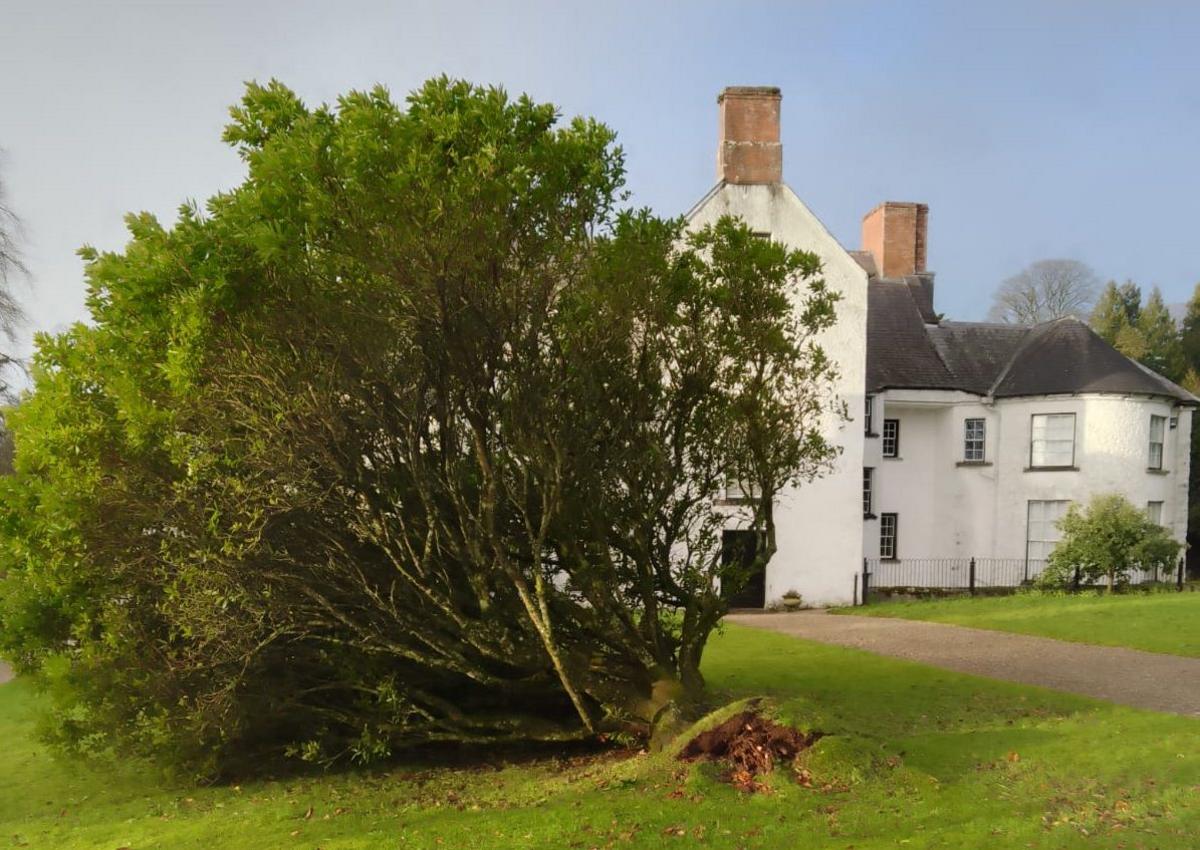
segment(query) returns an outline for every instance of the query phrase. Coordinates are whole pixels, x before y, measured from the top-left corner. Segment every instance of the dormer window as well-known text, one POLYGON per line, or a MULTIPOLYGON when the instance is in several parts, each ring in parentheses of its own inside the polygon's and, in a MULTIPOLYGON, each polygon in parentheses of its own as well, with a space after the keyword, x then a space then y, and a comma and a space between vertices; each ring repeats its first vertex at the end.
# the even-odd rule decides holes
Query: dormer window
POLYGON ((864 433, 869 436, 873 436, 873 418, 874 396, 870 395, 865 395, 864 420, 864 433))

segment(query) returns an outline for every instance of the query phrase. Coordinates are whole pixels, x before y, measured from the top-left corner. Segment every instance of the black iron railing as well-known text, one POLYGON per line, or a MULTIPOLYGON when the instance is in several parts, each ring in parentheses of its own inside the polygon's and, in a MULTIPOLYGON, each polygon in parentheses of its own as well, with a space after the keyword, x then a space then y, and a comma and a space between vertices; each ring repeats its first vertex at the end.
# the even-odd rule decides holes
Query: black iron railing
MULTIPOLYGON (((965 591, 970 594, 1002 589, 1015 589, 1032 585, 1046 569, 1048 561, 1022 558, 932 558, 864 559, 862 572, 856 579, 856 597, 863 605, 869 601, 872 591, 965 591)), ((1183 589, 1184 563, 1182 558, 1177 565, 1166 564, 1130 570, 1122 584, 1136 586, 1170 582, 1183 589)), ((1064 584, 1064 590, 1079 590, 1105 586, 1104 580, 1089 582, 1077 570, 1064 584)))

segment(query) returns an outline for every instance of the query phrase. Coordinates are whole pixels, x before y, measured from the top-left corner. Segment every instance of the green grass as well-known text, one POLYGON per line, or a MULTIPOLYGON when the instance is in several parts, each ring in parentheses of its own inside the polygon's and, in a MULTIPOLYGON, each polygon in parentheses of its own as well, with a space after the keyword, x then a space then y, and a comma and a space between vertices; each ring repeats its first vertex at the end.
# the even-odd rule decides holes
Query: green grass
POLYGON ((875 603, 852 609, 841 609, 841 613, 923 620, 1055 638, 1075 642, 1127 647, 1153 652, 1200 657, 1200 593, 1163 593, 1065 596, 1029 594, 994 597, 961 597, 937 600, 875 603))
POLYGON ((827 731, 809 762, 816 784, 834 783, 840 790, 803 788, 781 769, 770 779, 771 793, 747 796, 715 780, 712 768, 682 766, 663 754, 616 759, 483 764, 467 770, 426 765, 216 788, 161 788, 137 764, 99 769, 56 761, 30 737, 39 698, 21 681, 0 687, 0 845, 59 849, 250 848, 584 848, 669 847, 758 848, 1193 848, 1200 829, 1200 720, 1135 711, 1062 694, 970 677, 851 650, 802 642, 783 636, 732 627, 712 643, 705 669, 711 685, 723 698, 765 693, 777 700, 780 713, 827 731))

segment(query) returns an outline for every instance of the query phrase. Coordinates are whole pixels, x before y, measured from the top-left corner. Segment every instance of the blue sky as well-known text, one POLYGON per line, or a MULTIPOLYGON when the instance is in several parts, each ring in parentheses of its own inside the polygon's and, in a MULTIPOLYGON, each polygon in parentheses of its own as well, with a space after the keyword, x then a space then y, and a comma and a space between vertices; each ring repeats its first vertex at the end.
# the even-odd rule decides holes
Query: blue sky
POLYGON ((784 177, 846 247, 857 247, 860 216, 882 199, 930 203, 929 265, 937 274, 938 308, 954 319, 982 319, 996 284, 1034 260, 1064 256, 1087 262, 1102 276, 1161 286, 1168 301, 1184 301, 1200 278, 1200 166, 1200 4, 1130 3, 660 3, 108 2, 3 1, 0 27, 0 174, 10 203, 26 221, 26 252, 33 277, 28 299, 33 329, 55 329, 84 316, 81 266, 73 251, 85 242, 107 249, 123 245, 122 213, 146 209, 168 220, 184 199, 201 199, 240 180, 241 162, 218 140, 228 106, 239 98, 244 80, 279 77, 312 104, 380 81, 400 95, 442 72, 556 102, 566 114, 593 114, 616 129, 627 154, 633 200, 666 215, 684 212, 714 181, 717 92, 726 85, 779 85, 783 90, 784 177))

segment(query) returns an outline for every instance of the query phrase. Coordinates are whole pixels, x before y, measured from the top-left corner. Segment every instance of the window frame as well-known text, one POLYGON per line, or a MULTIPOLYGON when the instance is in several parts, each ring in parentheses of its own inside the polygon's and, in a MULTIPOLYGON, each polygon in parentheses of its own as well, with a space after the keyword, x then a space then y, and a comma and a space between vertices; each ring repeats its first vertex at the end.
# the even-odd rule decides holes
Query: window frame
POLYGON ((898 560, 898 513, 892 512, 879 514, 880 522, 879 551, 881 560, 898 560), (890 553, 886 554, 887 550, 884 545, 890 541, 890 553))
POLYGON ((1148 447, 1148 456, 1147 469, 1155 471, 1160 471, 1164 470, 1166 425, 1167 417, 1156 414, 1151 414, 1150 419, 1148 447), (1155 440, 1155 423, 1159 426, 1158 441, 1155 440), (1157 447, 1157 459, 1154 455, 1157 447))
MULTIPOLYGON (((1030 418, 1029 455, 1029 469, 1036 470, 1075 469, 1077 442, 1077 414, 1073 412, 1058 412, 1054 413, 1033 413, 1030 418), (1035 447, 1037 439, 1035 432, 1037 420, 1041 418, 1048 420, 1054 417, 1070 417, 1071 423, 1071 455, 1069 463, 1065 464, 1056 463, 1052 464, 1044 463, 1038 464, 1034 462, 1035 447)), ((1041 437, 1044 444, 1050 441, 1045 437, 1041 437)), ((1043 456, 1046 451, 1043 447, 1043 456)))
POLYGON ((864 414, 864 434, 868 436, 876 436, 873 432, 873 428, 874 406, 875 396, 871 394, 865 395, 864 414))
MULTIPOLYGON (((1030 561, 1030 553, 1031 545, 1035 543, 1041 544, 1061 542, 1061 530, 1057 529, 1057 523, 1069 510, 1072 502, 1068 499, 1026 499, 1025 560, 1027 565, 1030 561), (1031 526, 1034 521, 1033 516, 1033 507, 1036 504, 1043 507, 1051 504, 1062 505, 1058 518, 1052 521, 1047 520, 1045 516, 1039 517, 1036 521, 1042 524, 1044 528, 1054 528, 1058 535, 1057 539, 1047 539, 1044 535, 1035 540, 1031 538, 1031 526)), ((1053 548, 1045 553, 1045 557, 1032 559, 1041 562, 1048 561, 1049 555, 1053 548)))
POLYGON ((900 420, 897 418, 884 418, 881 434, 881 449, 882 457, 887 458, 899 458, 900 430, 900 420), (889 435, 888 434, 889 426, 893 426, 894 432, 891 436, 891 452, 888 451, 888 447, 889 435))
POLYGON ((874 494, 873 467, 864 467, 863 484, 863 514, 864 518, 872 519, 876 518, 873 512, 874 504, 874 494))
POLYGON ((1165 504, 1164 500, 1148 500, 1146 504, 1146 515, 1149 520, 1160 526, 1164 525, 1163 520, 1163 516, 1165 512, 1165 504), (1157 506, 1157 516, 1152 515, 1151 506, 1157 506))
POLYGON ((763 497, 760 486, 752 482, 727 479, 721 494, 722 500, 727 503, 752 504, 763 497), (745 489, 748 484, 750 489, 745 489))
POLYGON ((968 417, 963 420, 964 424, 963 441, 963 462, 968 463, 986 463, 986 417, 968 417), (980 428, 978 436, 973 437, 971 433, 971 427, 976 422, 980 428), (973 443, 977 443, 978 457, 972 457, 973 443))

